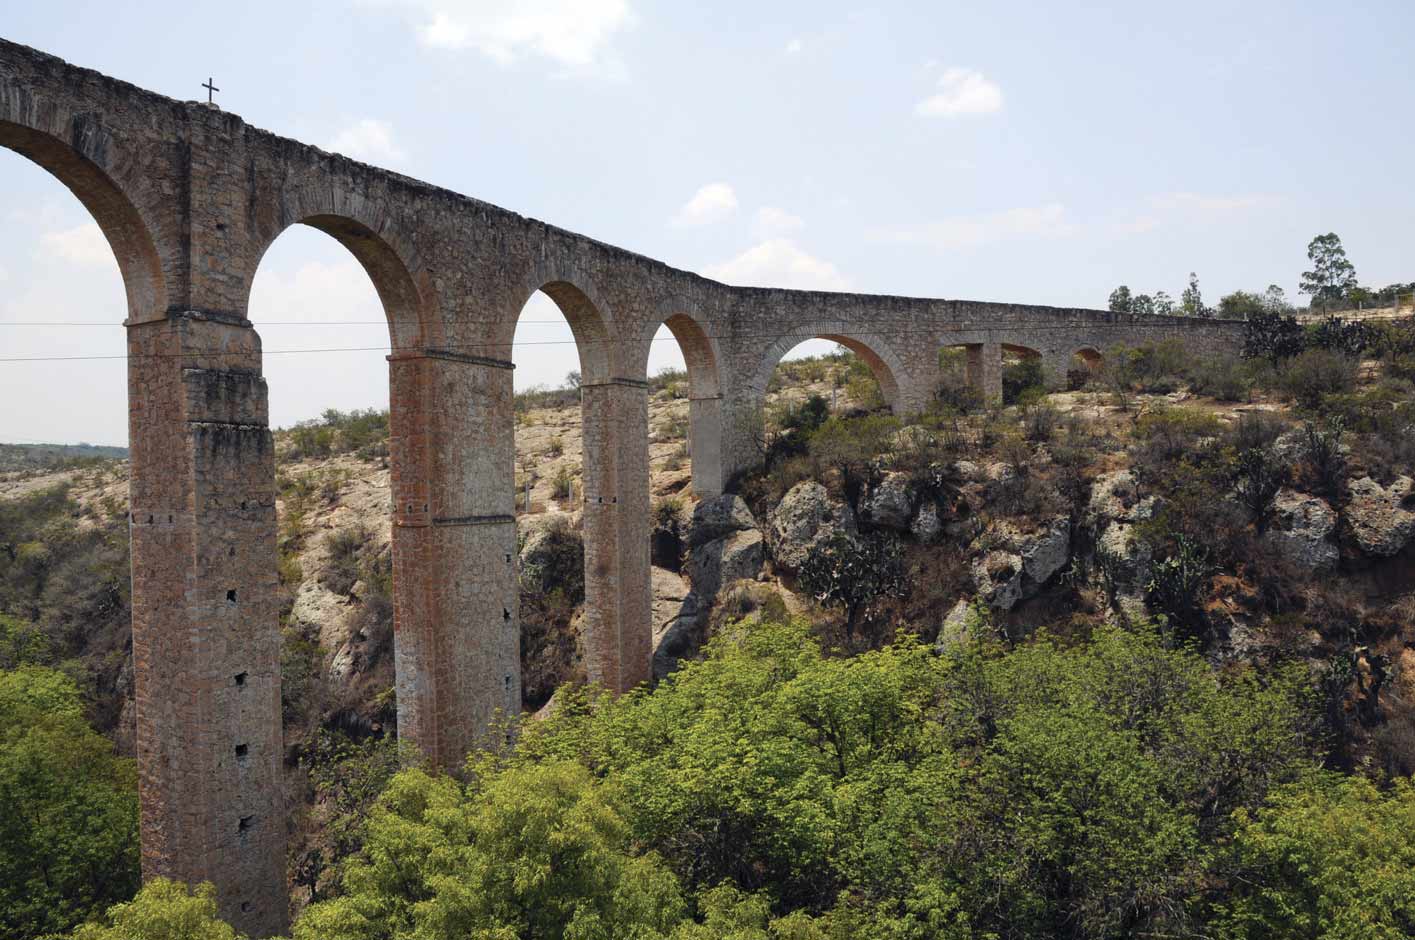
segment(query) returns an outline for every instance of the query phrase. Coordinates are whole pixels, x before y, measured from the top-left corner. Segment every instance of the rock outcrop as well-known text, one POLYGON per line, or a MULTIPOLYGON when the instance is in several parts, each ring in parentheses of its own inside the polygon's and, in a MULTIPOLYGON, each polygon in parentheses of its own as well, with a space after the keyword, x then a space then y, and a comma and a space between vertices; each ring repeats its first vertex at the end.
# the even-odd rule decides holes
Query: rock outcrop
POLYGON ((1272 520, 1262 540, 1266 545, 1291 564, 1309 573, 1314 573, 1335 567, 1339 557, 1338 547, 1329 539, 1337 526, 1337 514, 1325 501, 1316 497, 1285 489, 1280 491, 1275 501, 1272 520))
POLYGON ((1409 476, 1401 476, 1385 488, 1370 477, 1364 477, 1350 483, 1350 499, 1346 512, 1347 521, 1357 546, 1367 554, 1382 557, 1392 556, 1400 552, 1415 536, 1415 492, 1411 491, 1414 484, 1409 476))
POLYGON ((767 544, 774 562, 779 568, 789 571, 797 571, 813 546, 831 535, 835 530, 856 531, 854 515, 844 502, 832 499, 824 486, 811 480, 796 484, 770 513, 767 534, 767 544))

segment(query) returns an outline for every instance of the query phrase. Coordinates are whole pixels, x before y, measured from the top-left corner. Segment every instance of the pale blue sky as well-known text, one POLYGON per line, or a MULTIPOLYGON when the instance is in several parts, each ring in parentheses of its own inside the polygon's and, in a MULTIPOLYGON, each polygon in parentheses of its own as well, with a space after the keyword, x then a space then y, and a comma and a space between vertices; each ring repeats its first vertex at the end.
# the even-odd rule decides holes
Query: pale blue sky
MULTIPOLYGON (((534 0, 517 4, 438 0, 241 4, 165 3, 1 3, 0 34, 173 97, 197 98, 209 73, 221 89, 217 102, 251 124, 340 151, 730 282, 1101 307, 1116 283, 1177 294, 1194 269, 1208 297, 1276 282, 1294 296, 1310 236, 1333 229, 1342 236, 1364 284, 1415 280, 1415 188, 1409 184, 1415 153, 1414 3, 965 3, 680 5, 629 0, 534 0)), ((123 319, 116 267, 77 201, 36 167, 0 150, 0 322, 123 319)), ((125 442, 122 363, 0 363, 0 439, 125 442)), ((253 321, 377 318, 373 288, 349 256, 323 234, 296 229, 278 240, 256 278, 253 321)), ((379 353, 268 356, 273 421, 284 425, 329 407, 386 406, 386 367, 379 353)), ((121 329, 0 327, 5 355, 122 353, 121 329)), ((267 350, 386 343, 384 329, 270 326, 261 329, 267 350)), ((518 349, 517 384, 556 383, 574 363, 573 346, 518 349)), ((523 325, 519 339, 568 338, 564 327, 523 325)), ((655 365, 676 361, 673 343, 660 343, 655 365)))

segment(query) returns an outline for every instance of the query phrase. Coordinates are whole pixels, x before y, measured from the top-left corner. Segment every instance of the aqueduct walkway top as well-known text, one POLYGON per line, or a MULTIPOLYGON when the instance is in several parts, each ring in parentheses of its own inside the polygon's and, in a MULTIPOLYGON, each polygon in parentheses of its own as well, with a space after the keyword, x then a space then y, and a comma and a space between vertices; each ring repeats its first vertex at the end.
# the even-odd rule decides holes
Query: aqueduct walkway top
POLYGON ((696 492, 711 495, 754 458, 747 428, 778 358, 802 339, 833 338, 864 355, 896 410, 919 410, 936 387, 941 346, 968 346, 975 382, 998 394, 1004 345, 1034 349, 1053 371, 1064 371, 1076 352, 1174 336, 1204 352, 1232 348, 1235 324, 1172 318, 1132 319, 1101 311, 994 303, 731 287, 476 200, 257 129, 215 107, 169 99, 0 39, 0 143, 45 168, 75 192, 106 235, 123 274, 128 310, 133 635, 145 874, 216 882, 223 915, 255 937, 281 932, 286 916, 274 467, 259 335, 246 315, 253 275, 264 252, 287 227, 301 222, 332 235, 363 263, 382 302, 389 324, 397 690, 400 733, 441 765, 457 765, 499 711, 517 712, 520 702, 513 474, 512 338, 522 306, 539 289, 556 301, 573 329, 582 361, 588 666, 591 677, 622 690, 648 678, 650 661, 649 516, 646 367, 651 339, 665 322, 682 345, 690 375, 692 471, 696 492))

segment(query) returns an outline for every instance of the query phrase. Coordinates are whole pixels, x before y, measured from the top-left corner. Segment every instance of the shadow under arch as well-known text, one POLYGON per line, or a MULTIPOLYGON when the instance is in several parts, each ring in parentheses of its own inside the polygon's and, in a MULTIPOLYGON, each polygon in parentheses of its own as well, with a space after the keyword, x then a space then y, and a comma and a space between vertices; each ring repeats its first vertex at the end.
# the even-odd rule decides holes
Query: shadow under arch
POLYGON ((759 402, 763 400, 772 374, 783 357, 800 343, 813 339, 822 339, 838 343, 857 355, 865 362, 878 382, 885 401, 892 411, 897 411, 900 404, 900 391, 897 377, 905 373, 903 364, 891 348, 879 338, 868 334, 820 332, 795 332, 782 337, 767 348, 751 386, 755 400, 759 402))
MULTIPOLYGON (((88 211, 102 232, 116 258, 125 288, 129 323, 161 319, 166 313, 170 302, 161 258, 149 226, 136 207, 107 172, 78 150, 55 135, 0 119, 0 146, 24 157, 48 172, 68 188, 88 211)), ((95 147, 99 153, 111 153, 111 143, 95 147)))

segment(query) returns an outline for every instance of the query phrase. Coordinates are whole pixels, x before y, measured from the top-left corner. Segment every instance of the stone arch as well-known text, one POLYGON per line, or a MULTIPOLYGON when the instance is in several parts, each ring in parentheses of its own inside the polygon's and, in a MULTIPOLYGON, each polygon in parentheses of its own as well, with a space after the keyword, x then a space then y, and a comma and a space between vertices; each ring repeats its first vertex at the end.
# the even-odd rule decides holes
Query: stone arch
MULTIPOLYGON (((51 174, 73 192, 97 223, 115 256, 125 287, 129 322, 135 323, 162 318, 170 306, 162 258, 148 222, 104 167, 117 159, 113 142, 99 123, 76 116, 71 125, 70 143, 51 132, 5 119, 0 113, 0 146, 22 155, 51 174)), ((8 97, 0 95, 0 103, 8 97)))
POLYGON ((341 204, 328 190, 299 190, 280 202, 277 216, 257 222, 257 235, 242 287, 242 311, 246 309, 254 279, 262 259, 278 238, 293 225, 303 224, 331 236, 355 257, 371 280, 388 321, 391 345, 395 351, 436 344, 443 340, 436 296, 413 245, 385 219, 341 204))
POLYGON ((1102 366, 1104 359, 1103 355, 1097 348, 1090 346, 1083 346, 1074 351, 1072 355, 1073 360, 1079 361, 1092 371, 1096 371, 1102 366))
POLYGON ((1036 359, 1043 358, 1043 354, 1040 350, 1016 343, 1001 342, 1001 347, 1002 353, 1005 357, 1009 355, 1025 359, 1036 359))
MULTIPOLYGON (((662 319, 661 324, 667 327, 676 341, 684 359, 689 385, 689 415, 688 446, 694 492, 701 498, 720 495, 723 483, 722 379, 719 366, 720 358, 716 338, 711 336, 699 321, 689 314, 677 313, 662 319)), ((648 334, 640 344, 635 361, 635 376, 646 375, 653 334, 648 334)), ((658 322, 650 325, 656 333, 658 322)))
POLYGON ((892 410, 898 408, 900 403, 899 377, 907 374, 904 365, 892 348, 879 337, 868 334, 836 332, 828 329, 818 332, 796 331, 779 338, 767 348, 751 384, 751 390, 756 401, 764 399, 771 376, 777 365, 788 352, 802 342, 812 339, 823 339, 835 342, 849 349, 864 360, 876 378, 886 402, 892 410))

